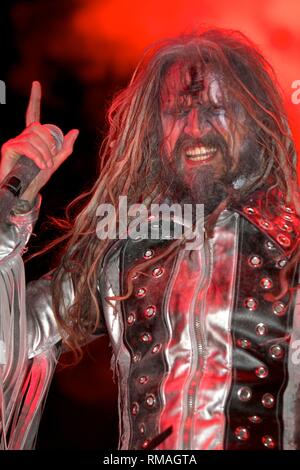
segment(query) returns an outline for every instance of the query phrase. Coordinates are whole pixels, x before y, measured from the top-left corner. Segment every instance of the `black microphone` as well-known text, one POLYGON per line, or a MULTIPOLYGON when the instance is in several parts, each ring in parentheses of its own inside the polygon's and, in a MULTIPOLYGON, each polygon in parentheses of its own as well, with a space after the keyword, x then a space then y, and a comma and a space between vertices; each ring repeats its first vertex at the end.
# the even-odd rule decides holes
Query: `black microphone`
MULTIPOLYGON (((6 222, 10 214, 11 210, 16 203, 17 199, 22 195, 30 184, 40 171, 40 168, 30 159, 23 155, 22 154, 12 169, 0 184, 0 223, 6 222)), ((52 150, 54 153, 58 153, 62 147, 64 137, 62 131, 57 126, 50 124, 43 125, 49 130, 55 141, 52 150)))

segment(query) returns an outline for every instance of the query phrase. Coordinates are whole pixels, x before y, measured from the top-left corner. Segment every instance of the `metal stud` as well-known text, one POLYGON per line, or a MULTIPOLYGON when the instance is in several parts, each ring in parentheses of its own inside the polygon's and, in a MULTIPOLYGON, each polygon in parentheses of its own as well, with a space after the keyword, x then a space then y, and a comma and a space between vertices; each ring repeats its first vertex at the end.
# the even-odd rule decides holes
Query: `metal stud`
POLYGON ((258 268, 262 266, 262 258, 260 256, 256 255, 251 255, 248 259, 248 261, 249 265, 253 268, 258 268))
POLYGON ((240 426, 236 428, 234 432, 235 436, 238 440, 245 441, 249 439, 250 435, 250 434, 247 428, 245 427, 240 426))
POLYGON ((137 415, 139 410, 139 407, 138 402, 137 404, 136 402, 132 404, 131 411, 132 415, 135 416, 137 415))
POLYGON ((269 353, 272 359, 282 359, 284 356, 284 352, 285 354, 284 348, 279 344, 275 344, 271 346, 269 350, 269 353))
POLYGON ((262 437, 262 441, 263 445, 269 449, 274 449, 276 446, 276 442, 274 438, 273 437, 269 435, 266 435, 262 437))
POLYGON ((143 385, 144 384, 148 382, 148 377, 146 376, 141 376, 140 378, 139 376, 138 382, 143 385))
POLYGON ((242 348, 245 349, 247 349, 251 347, 251 341, 245 338, 241 338, 237 340, 237 345, 242 348))
POLYGON ((262 422, 262 418, 261 417, 257 415, 253 415, 253 416, 248 417, 248 419, 251 423, 258 424, 262 422))
POLYGON ((134 313, 130 313, 127 318, 127 321, 128 325, 132 326, 130 325, 134 324, 135 320, 135 315, 134 313))
POLYGON ((289 206, 284 206, 283 209, 284 211, 290 214, 291 214, 295 213, 294 209, 289 206))
POLYGON ((256 310, 258 303, 253 297, 249 297, 245 299, 244 303, 245 307, 251 311, 252 311, 256 310))
POLYGON ((276 266, 277 268, 281 269, 285 267, 287 263, 287 260, 285 259, 281 259, 277 261, 276 266))
POLYGON ((147 319, 149 319, 153 318, 156 314, 156 307, 152 305, 148 306, 145 310, 144 315, 147 319))
POLYGON ((272 223, 271 222, 264 219, 260 219, 259 221, 259 225, 266 230, 273 230, 273 228, 274 228, 272 223))
POLYGON ((271 251, 276 250, 275 246, 271 241, 267 241, 265 245, 268 251, 271 251))
POLYGON ((256 326, 255 331, 257 336, 265 336, 267 333, 267 326, 263 323, 258 323, 256 326))
POLYGON ((147 249, 144 253, 144 257, 145 259, 149 259, 153 257, 154 253, 154 250, 150 249, 147 249))
POLYGON ((164 269, 161 267, 157 267, 153 269, 152 273, 153 277, 157 278, 161 277, 164 273, 164 269))
POLYGON ((141 341, 145 343, 150 343, 152 341, 152 337, 149 333, 145 332, 147 333, 143 333, 141 336, 141 341))
POLYGON ((141 434, 144 435, 145 433, 145 428, 144 424, 141 424, 139 428, 141 434))
POLYGON ((281 221, 278 225, 280 229, 289 233, 293 231, 293 227, 289 224, 284 221, 281 221))
POLYGON ((273 408, 273 407, 275 404, 275 399, 273 395, 269 393, 265 393, 262 398, 262 405, 266 408, 273 408))
POLYGON ((257 213, 256 209, 252 207, 248 206, 243 208, 244 213, 246 213, 248 215, 253 215, 257 213))
POLYGON ((146 294, 147 289, 143 287, 139 288, 136 292, 136 297, 141 298, 143 298, 146 294))
POLYGON ((276 238, 279 244, 285 247, 289 247, 291 245, 291 241, 289 237, 287 235, 279 234, 278 234, 276 238))
POLYGON ((152 353, 154 354, 160 351, 162 346, 160 345, 162 344, 156 344, 152 349, 152 353))
POLYGON ((272 306, 273 313, 278 316, 283 316, 285 314, 286 310, 286 306, 283 302, 279 301, 275 302, 274 302, 272 306))
POLYGON ((156 401, 155 396, 152 394, 150 394, 146 396, 146 403, 149 407, 153 407, 155 405, 156 401))
POLYGON ((261 367, 256 368, 255 373, 258 378, 266 378, 268 376, 268 372, 269 373, 267 368, 263 366, 259 366, 261 367))
POLYGON ((140 361, 141 357, 141 353, 138 352, 134 354, 133 357, 133 362, 136 363, 140 361))
POLYGON ((288 214, 284 214, 283 217, 283 219, 289 222, 293 222, 293 220, 294 220, 292 216, 288 214))
POLYGON ((248 387, 241 387, 237 392, 238 397, 240 401, 245 402, 251 400, 252 394, 252 392, 250 388, 248 387))
POLYGON ((273 287, 273 283, 271 279, 267 277, 265 277, 261 279, 260 284, 260 285, 263 289, 268 290, 272 288, 273 287))
POLYGON ((150 439, 149 441, 148 439, 144 441, 142 445, 143 450, 144 449, 147 449, 149 445, 150 441, 150 439))

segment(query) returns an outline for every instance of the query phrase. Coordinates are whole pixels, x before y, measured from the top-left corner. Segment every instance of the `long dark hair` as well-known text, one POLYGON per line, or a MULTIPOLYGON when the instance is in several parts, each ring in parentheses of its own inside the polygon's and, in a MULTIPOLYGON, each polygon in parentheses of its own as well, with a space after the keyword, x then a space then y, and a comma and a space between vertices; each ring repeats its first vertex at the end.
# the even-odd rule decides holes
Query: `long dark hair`
MULTIPOLYGON (((294 205, 299 213, 299 202, 297 186, 295 147, 288 124, 279 87, 271 66, 255 46, 239 31, 213 29, 204 32, 163 41, 149 48, 134 73, 128 87, 118 94, 113 101, 108 112, 109 131, 100 149, 100 170, 99 177, 90 191, 79 196, 74 203, 85 201, 85 205, 72 222, 68 218, 65 224, 67 231, 56 243, 64 241, 64 247, 52 281, 53 302, 57 321, 66 342, 71 348, 80 350, 80 346, 99 324, 100 314, 97 292, 98 267, 112 240, 99 240, 96 234, 97 217, 96 210, 99 204, 110 203, 117 209, 119 196, 128 196, 128 204, 144 202, 150 205, 159 192, 163 193, 158 161, 163 143, 160 118, 160 99, 161 85, 170 66, 178 61, 199 61, 210 64, 213 69, 224 77, 228 94, 243 106, 255 129, 255 137, 261 149, 261 160, 257 170, 248 179, 243 187, 230 192, 227 197, 211 215, 211 225, 226 204, 243 198, 268 181, 283 194, 287 203, 294 205), (74 286, 74 301, 71 306, 63 306, 63 282, 66 275, 71 276, 74 286)), ((299 257, 298 248, 290 265, 296 263, 299 257)))

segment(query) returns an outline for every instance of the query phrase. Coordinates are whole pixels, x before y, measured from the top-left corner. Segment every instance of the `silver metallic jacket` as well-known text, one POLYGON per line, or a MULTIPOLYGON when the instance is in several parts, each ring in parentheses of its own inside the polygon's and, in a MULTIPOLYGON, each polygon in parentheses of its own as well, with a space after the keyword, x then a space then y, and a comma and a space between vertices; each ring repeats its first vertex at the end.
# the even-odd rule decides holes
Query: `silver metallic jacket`
MULTIPOLYGON (((98 289, 104 319, 99 332, 105 330, 110 338, 119 387, 120 449, 237 449, 300 449, 300 324, 299 295, 296 290, 281 294, 280 277, 299 241, 299 221, 293 208, 282 204, 266 217, 264 194, 257 192, 242 206, 223 211, 217 222, 213 236, 197 250, 182 249, 173 257, 159 257, 170 244, 170 239, 129 239, 116 241, 107 253, 101 266, 98 289), (127 292, 127 275, 133 274, 133 293, 122 301, 107 299, 127 292), (138 267, 148 259, 147 267, 138 267)), ((8 333, 2 333, 2 368, 6 375, 4 382, 4 396, 7 402, 15 397, 10 412, 5 405, 2 414, 13 431, 3 433, 2 448, 29 448, 33 446, 43 403, 59 351, 60 339, 53 314, 50 291, 50 277, 30 283, 27 289, 27 310, 22 316, 22 307, 14 308, 14 315, 22 318, 23 329, 15 328, 19 335, 11 345, 8 333), (18 358, 18 338, 24 338, 24 327, 26 331, 24 360, 8 360, 9 356, 18 358), (14 371, 20 372, 21 384, 15 384, 14 371), (27 398, 31 386, 36 400, 27 398), (24 404, 21 414, 17 403, 21 398, 24 404)), ((14 266, 7 267, 9 259, 19 259, 30 234, 34 217, 30 214, 18 214, 1 232, 1 271, 14 270, 14 266)), ((66 302, 72 303, 73 291, 71 281, 65 281, 66 302)), ((288 283, 291 288, 298 282, 298 272, 295 268, 288 276, 288 283)))

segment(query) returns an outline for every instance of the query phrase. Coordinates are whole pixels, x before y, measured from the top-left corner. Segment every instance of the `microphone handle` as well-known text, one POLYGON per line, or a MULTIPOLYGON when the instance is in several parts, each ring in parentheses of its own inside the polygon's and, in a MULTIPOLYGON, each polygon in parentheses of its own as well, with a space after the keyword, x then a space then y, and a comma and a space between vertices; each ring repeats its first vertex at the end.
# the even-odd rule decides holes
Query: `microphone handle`
MULTIPOLYGON (((10 214, 11 210, 16 203, 18 198, 23 194, 29 185, 39 172, 40 168, 30 159, 23 155, 17 160, 17 161, 13 168, 0 184, 0 223, 6 222, 10 214)), ((43 126, 49 130, 54 140, 52 150, 55 154, 61 150, 64 137, 62 131, 56 126, 52 124, 44 124, 43 126)))
POLYGON ((6 222, 10 214, 11 210, 16 203, 18 198, 20 198, 34 178, 36 177, 40 170, 40 168, 30 159, 22 155, 17 161, 12 170, 4 179, 1 183, 0 188, 0 223, 6 222))

